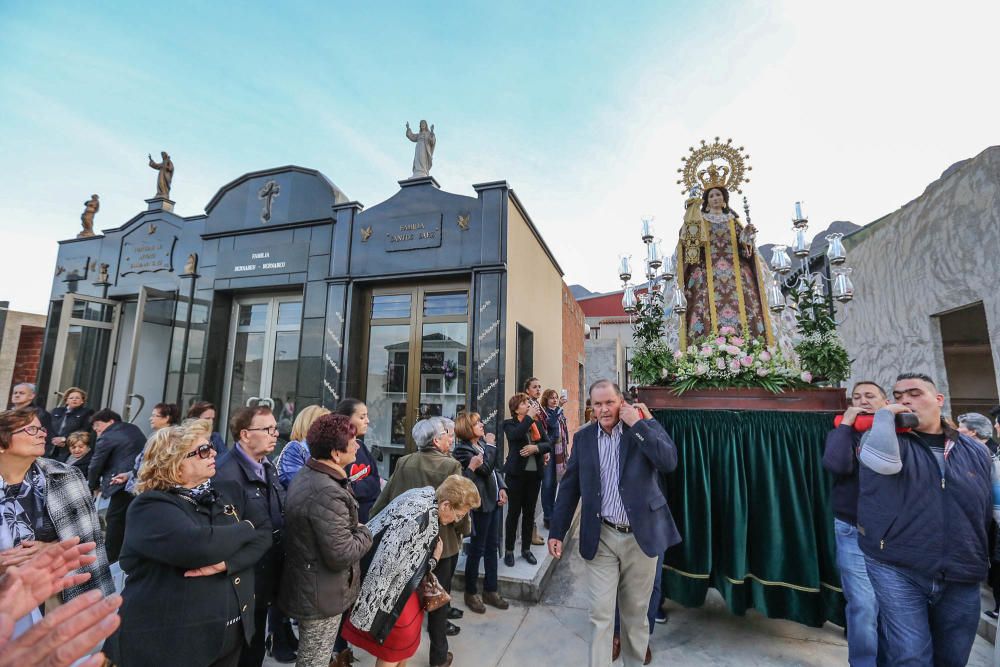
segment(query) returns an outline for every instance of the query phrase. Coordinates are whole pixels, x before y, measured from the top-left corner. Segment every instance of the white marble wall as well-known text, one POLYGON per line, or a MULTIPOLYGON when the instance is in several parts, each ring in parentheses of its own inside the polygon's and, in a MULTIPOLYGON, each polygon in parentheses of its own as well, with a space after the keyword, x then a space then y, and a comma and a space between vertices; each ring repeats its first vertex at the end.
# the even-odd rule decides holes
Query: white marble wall
MULTIPOLYGON (((937 315, 982 301, 986 312, 995 369, 1000 369, 1000 147, 992 147, 927 187, 923 194, 898 210, 845 239, 855 292, 854 300, 840 309, 841 332, 853 362, 851 382, 870 378, 889 388, 899 372, 909 371, 930 373, 947 398, 949 394, 937 315)), ((877 170, 869 174, 877 180, 877 170)))

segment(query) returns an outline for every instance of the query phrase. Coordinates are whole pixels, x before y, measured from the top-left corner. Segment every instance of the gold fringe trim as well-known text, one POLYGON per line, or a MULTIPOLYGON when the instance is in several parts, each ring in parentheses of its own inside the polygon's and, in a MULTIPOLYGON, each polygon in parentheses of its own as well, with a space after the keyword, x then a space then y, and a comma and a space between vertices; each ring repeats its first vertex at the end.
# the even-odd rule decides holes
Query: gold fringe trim
POLYGON ((754 257, 758 287, 761 303, 766 336, 768 346, 774 346, 775 342, 771 319, 770 305, 767 300, 767 291, 764 282, 761 258, 759 253, 755 252, 754 257))
POLYGON ((738 236, 736 230, 736 225, 735 218, 730 217, 729 222, 730 234, 731 238, 733 267, 735 281, 737 294, 739 315, 743 336, 748 339, 752 339, 749 329, 745 302, 742 283, 741 268, 739 254, 738 236))
MULTIPOLYGON (((820 593, 822 587, 838 593, 844 592, 841 588, 822 582, 820 584, 820 588, 802 586, 785 582, 781 582, 764 580, 751 573, 747 573, 742 579, 736 579, 724 575, 724 578, 730 583, 734 585, 746 585, 746 580, 751 579, 762 585, 769 586, 779 586, 802 592, 813 593, 820 593)), ((696 574, 683 571, 668 565, 664 565, 664 568, 672 571, 689 578, 704 580, 710 578, 710 574, 696 574)))
MULTIPOLYGON (((682 292, 686 290, 686 282, 685 277, 687 265, 684 256, 683 241, 679 240, 677 250, 677 262, 675 279, 682 292)), ((687 312, 679 316, 679 349, 684 352, 687 348, 687 312)), ((692 304, 688 304, 689 309, 692 304)))

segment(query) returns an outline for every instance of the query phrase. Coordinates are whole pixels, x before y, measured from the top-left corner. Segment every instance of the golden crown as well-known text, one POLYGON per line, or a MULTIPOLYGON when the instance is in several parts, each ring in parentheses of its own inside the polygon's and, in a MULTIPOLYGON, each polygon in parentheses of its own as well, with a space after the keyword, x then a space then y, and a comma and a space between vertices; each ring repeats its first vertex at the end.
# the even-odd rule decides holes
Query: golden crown
POLYGON ((750 179, 743 175, 753 169, 747 164, 750 156, 744 153, 744 146, 734 147, 732 138, 722 143, 719 137, 715 137, 714 142, 710 144, 701 139, 700 148, 689 147, 689 155, 682 158, 683 167, 676 170, 683 176, 676 182, 685 186, 681 193, 688 193, 699 187, 704 191, 714 187, 722 187, 731 192, 742 193, 742 183, 748 183, 750 179), (717 160, 726 163, 721 165, 714 164, 717 160), (707 162, 707 166, 701 167, 707 162))

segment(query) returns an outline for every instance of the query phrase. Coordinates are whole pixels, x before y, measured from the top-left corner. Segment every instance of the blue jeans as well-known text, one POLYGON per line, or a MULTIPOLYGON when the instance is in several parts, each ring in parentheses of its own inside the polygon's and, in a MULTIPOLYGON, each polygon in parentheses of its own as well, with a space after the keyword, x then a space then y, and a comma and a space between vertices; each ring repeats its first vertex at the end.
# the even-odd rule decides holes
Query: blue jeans
POLYGON ((878 645, 877 621, 878 617, 878 605, 873 588, 868 576, 864 555, 859 546, 856 526, 835 518, 834 525, 836 538, 837 562, 846 602, 846 611, 849 657, 850 667, 875 667, 878 645))
POLYGON ((484 571, 484 592, 498 592, 498 565, 499 537, 502 508, 497 507, 493 512, 472 511, 471 518, 473 531, 467 555, 465 574, 465 591, 472 595, 477 594, 478 588, 479 564, 483 559, 484 571))
POLYGON ((885 564, 866 556, 867 571, 879 605, 879 654, 884 663, 896 667, 962 667, 967 664, 977 632, 981 609, 979 583, 964 583, 948 582, 906 569, 885 564))
MULTIPOLYGON (((660 609, 662 602, 661 592, 662 588, 662 578, 664 559, 664 554, 661 554, 657 560, 657 566, 647 613, 650 635, 652 634, 655 626, 655 620, 660 609)), ((620 616, 617 605, 615 610, 614 631, 614 636, 620 636, 620 616)))
POLYGON ((541 490, 541 500, 544 520, 549 521, 553 513, 557 490, 557 480, 555 456, 554 453, 549 456, 549 462, 544 466, 541 490))

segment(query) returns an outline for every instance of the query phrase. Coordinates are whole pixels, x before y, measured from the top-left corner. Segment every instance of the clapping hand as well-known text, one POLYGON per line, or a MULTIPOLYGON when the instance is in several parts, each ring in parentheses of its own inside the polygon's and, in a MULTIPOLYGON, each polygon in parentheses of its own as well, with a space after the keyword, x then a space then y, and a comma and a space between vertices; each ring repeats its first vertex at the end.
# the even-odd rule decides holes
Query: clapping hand
POLYGON ((80 573, 66 576, 70 572, 96 561, 96 556, 89 554, 97 546, 92 542, 81 544, 78 536, 58 543, 50 544, 33 541, 29 547, 20 546, 4 552, 21 551, 15 563, 9 565, 0 579, 0 609, 17 619, 25 615, 53 595, 67 588, 81 584, 90 578, 90 573, 80 573))
POLYGON ((478 454, 471 458, 468 466, 469 470, 475 471, 481 467, 484 463, 484 459, 483 454, 478 454))
MULTIPOLYGON (((100 651, 80 662, 91 650, 114 632, 121 623, 117 611, 123 601, 119 595, 112 595, 102 599, 101 591, 93 590, 76 597, 47 615, 15 640, 9 640, 13 633, 15 617, 5 608, 0 614, 0 667, 21 667, 25 665, 43 665, 55 667, 100 667, 105 663, 106 657, 100 651)), ((35 604, 40 604, 45 599, 39 599, 35 604)))
POLYGON ((18 545, 9 549, 0 552, 0 575, 9 568, 23 564, 27 562, 39 554, 44 544, 40 542, 32 540, 25 540, 18 545))

